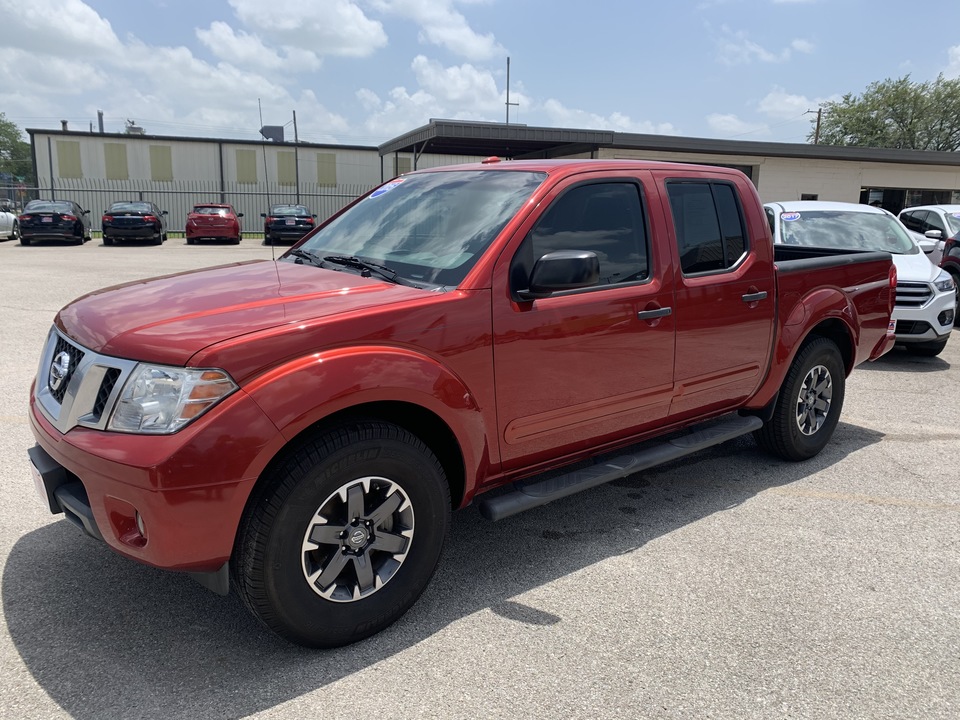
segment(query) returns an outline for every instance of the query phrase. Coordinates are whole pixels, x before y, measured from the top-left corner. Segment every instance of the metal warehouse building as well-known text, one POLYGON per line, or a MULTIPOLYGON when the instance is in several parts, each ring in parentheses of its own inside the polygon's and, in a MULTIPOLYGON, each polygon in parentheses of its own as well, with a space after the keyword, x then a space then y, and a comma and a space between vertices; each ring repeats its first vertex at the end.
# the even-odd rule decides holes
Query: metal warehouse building
POLYGON ((425 125, 377 147, 257 141, 28 129, 38 185, 29 195, 73 199, 89 210, 95 228, 101 213, 115 200, 148 199, 169 212, 171 229, 180 226, 191 206, 198 202, 230 202, 245 215, 247 232, 258 227, 260 214, 273 202, 303 203, 323 219, 380 182, 413 169, 473 161, 493 154, 509 159, 540 158, 640 158, 735 167, 751 177, 763 200, 810 199, 868 202, 878 200, 892 213, 914 204, 960 202, 960 155, 953 153, 722 140, 432 119, 425 125))

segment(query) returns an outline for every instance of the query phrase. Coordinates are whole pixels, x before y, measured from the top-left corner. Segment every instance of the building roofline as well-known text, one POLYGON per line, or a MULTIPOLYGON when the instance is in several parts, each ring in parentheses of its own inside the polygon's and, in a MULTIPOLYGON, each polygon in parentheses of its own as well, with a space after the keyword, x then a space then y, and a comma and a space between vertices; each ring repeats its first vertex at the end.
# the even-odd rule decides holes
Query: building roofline
POLYGON ((63 130, 28 128, 24 130, 32 139, 34 135, 45 135, 69 137, 95 137, 115 139, 160 141, 171 142, 193 142, 250 145, 259 147, 263 145, 292 148, 297 147, 305 147, 329 149, 377 151, 377 146, 350 145, 306 142, 302 141, 297 143, 285 141, 281 143, 272 141, 186 136, 176 136, 151 134, 105 133, 71 130, 63 130))

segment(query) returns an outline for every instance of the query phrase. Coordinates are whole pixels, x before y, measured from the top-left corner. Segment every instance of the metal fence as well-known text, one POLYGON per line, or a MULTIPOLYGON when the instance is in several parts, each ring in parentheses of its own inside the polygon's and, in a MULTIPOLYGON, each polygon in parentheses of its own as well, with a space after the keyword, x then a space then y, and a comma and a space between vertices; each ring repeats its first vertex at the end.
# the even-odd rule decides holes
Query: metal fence
POLYGON ((114 181, 95 179, 58 179, 54 187, 20 188, 14 197, 20 210, 31 199, 73 200, 89 212, 91 230, 99 231, 101 227, 101 216, 112 203, 122 201, 147 201, 155 203, 160 209, 168 211, 168 233, 183 232, 187 215, 196 203, 230 203, 243 217, 241 221, 244 233, 248 235, 262 233, 263 222, 260 215, 267 212, 272 204, 301 204, 307 206, 320 220, 324 220, 373 187, 373 185, 340 185, 336 187, 302 184, 298 187, 275 183, 254 185, 208 181, 178 181, 161 184, 149 181, 114 181))

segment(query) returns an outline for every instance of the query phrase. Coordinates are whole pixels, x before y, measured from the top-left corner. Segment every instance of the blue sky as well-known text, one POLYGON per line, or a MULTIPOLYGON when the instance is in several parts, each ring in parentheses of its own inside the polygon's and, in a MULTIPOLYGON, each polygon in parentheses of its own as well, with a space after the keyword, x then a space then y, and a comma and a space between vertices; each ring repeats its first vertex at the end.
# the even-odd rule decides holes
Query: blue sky
POLYGON ((302 141, 374 145, 426 123, 432 117, 503 122, 505 118, 506 64, 510 56, 511 123, 763 141, 804 142, 814 115, 803 113, 849 92, 859 94, 873 81, 909 75, 917 81, 960 76, 960 2, 935 0, 921 3, 851 0, 593 0, 192 0, 0 0, 0 111, 22 128, 59 128, 65 118, 72 129, 86 130, 103 110, 106 131, 121 131, 129 118, 152 134, 257 139, 259 98, 265 125, 287 125, 290 140, 294 110, 302 141))

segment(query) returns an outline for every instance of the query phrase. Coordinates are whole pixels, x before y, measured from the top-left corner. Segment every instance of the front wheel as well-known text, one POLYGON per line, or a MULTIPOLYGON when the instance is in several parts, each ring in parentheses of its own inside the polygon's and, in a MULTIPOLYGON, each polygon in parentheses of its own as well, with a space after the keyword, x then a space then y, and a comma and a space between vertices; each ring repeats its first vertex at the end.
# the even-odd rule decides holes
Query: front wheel
POLYGON ((253 496, 241 525, 234 556, 234 583, 248 608, 266 627, 293 642, 310 647, 339 647, 375 634, 402 616, 423 592, 436 568, 449 524, 451 507, 449 489, 441 464, 423 442, 405 430, 389 423, 357 422, 325 432, 304 443, 263 479, 262 489, 253 496))
POLYGON ((20 239, 20 233, 19 224, 16 222, 14 222, 12 227, 11 234, 9 240, 16 241, 20 239))
POLYGON ((838 423, 844 399, 845 383, 845 370, 839 350, 833 341, 819 336, 807 343, 799 352, 789 370, 780 392, 771 420, 753 434, 762 448, 785 459, 797 461, 807 459, 819 453, 830 439, 838 423))

